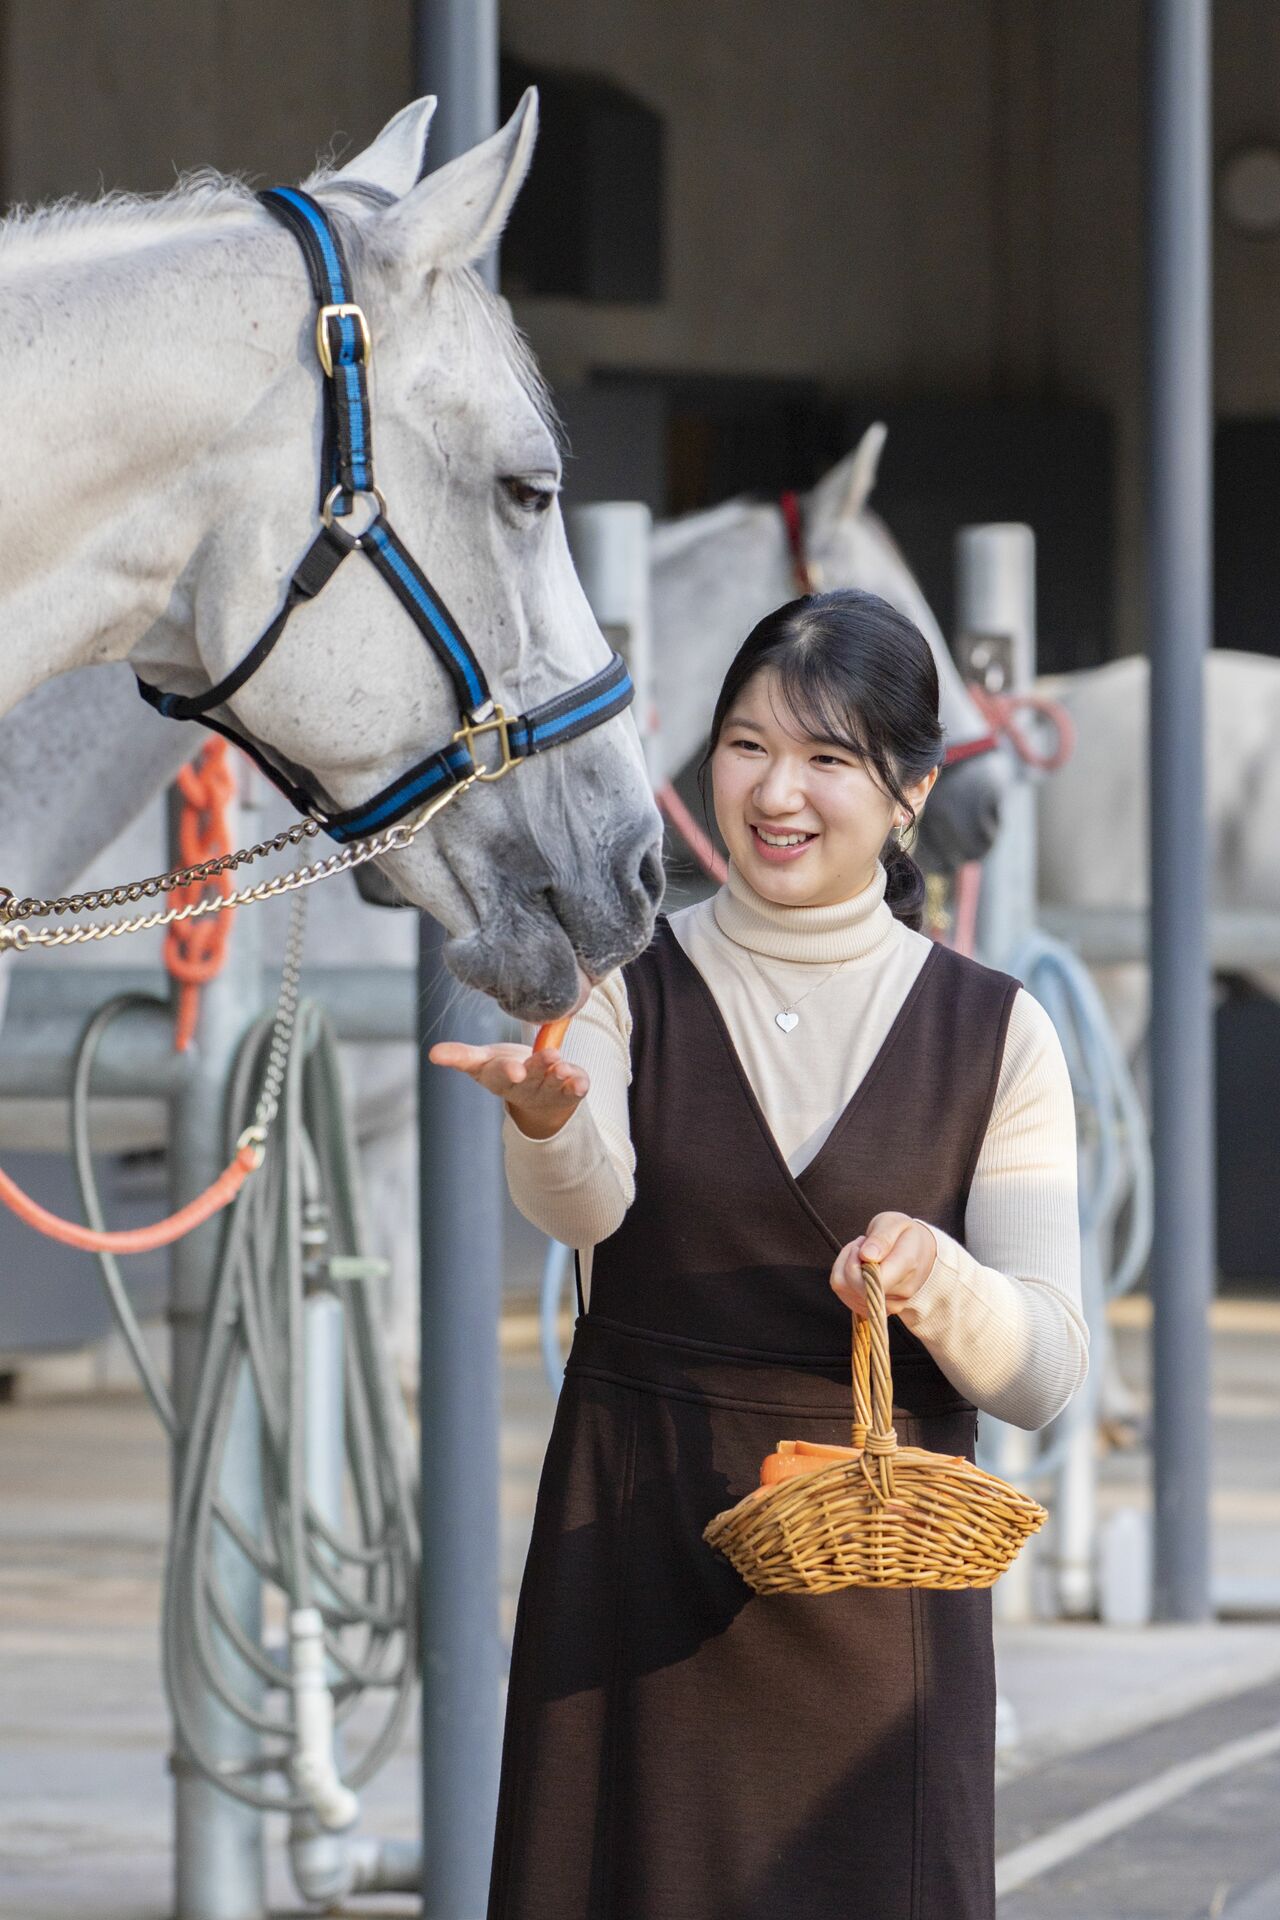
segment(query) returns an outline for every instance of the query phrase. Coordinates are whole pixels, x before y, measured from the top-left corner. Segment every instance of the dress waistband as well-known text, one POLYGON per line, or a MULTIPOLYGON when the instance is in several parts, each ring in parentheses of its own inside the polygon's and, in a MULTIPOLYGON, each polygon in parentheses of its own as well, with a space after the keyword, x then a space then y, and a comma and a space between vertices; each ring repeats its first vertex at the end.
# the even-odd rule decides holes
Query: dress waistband
MULTIPOLYGON (((712 1344, 633 1326, 590 1312, 577 1318, 565 1375, 602 1378, 656 1393, 771 1411, 805 1411, 827 1417, 852 1417, 852 1353, 827 1356, 767 1352, 712 1344)), ((905 1414, 922 1416, 968 1409, 971 1405, 946 1380, 926 1353, 893 1357, 894 1407, 905 1414)))

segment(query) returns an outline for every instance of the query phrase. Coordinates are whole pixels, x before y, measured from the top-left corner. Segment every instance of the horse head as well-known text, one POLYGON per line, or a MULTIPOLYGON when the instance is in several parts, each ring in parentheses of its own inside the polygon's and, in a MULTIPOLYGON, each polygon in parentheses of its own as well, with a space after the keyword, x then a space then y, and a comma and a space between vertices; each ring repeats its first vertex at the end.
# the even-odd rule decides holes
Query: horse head
MULTIPOLYGON (((368 376, 378 484, 399 537, 470 642, 496 700, 514 717, 598 674, 610 656, 572 567, 558 500, 561 460, 554 416, 532 360, 505 311, 473 271, 495 243, 530 165, 537 107, 531 92, 498 134, 428 177, 420 178, 431 100, 404 110, 356 160, 307 186, 339 235, 374 342, 368 376)), ((472 785, 412 844, 381 857, 399 892, 445 924, 450 969, 521 1018, 537 1021, 575 1005, 586 986, 645 946, 661 891, 660 830, 633 721, 626 714, 518 766, 500 782, 472 785)), ((144 678, 183 692, 224 678, 271 620, 294 568, 317 532, 322 422, 314 306, 296 242, 254 207, 227 264, 242 276, 228 357, 246 385, 227 427, 199 459, 200 532, 165 609, 129 654, 144 678)), ((296 772, 327 811, 355 808, 451 738, 461 722, 454 686, 387 583, 360 554, 352 554, 316 596, 297 606, 277 646, 228 701, 232 720, 277 766, 296 772)), ((356 503, 352 526, 368 515, 371 499, 356 503)))

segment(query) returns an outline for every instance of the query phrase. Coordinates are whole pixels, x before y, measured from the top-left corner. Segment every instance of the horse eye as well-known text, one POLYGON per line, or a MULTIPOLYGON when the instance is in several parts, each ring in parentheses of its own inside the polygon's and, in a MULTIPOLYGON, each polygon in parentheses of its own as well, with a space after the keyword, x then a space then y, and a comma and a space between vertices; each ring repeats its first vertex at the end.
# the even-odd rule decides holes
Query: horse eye
POLYGON ((522 512, 532 514, 543 514, 548 510, 557 496, 558 488, 555 482, 549 478, 530 479, 517 476, 505 476, 501 483, 509 499, 522 512))

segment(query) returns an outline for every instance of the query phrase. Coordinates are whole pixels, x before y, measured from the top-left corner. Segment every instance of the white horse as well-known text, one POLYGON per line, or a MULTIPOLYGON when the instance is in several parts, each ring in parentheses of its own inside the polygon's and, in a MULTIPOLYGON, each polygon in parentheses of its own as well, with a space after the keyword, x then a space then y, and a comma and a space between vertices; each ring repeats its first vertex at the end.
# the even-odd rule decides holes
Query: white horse
MULTIPOLYGON (((138 699, 130 673, 115 668, 79 671, 34 694, 0 725, 0 800, 5 866, 0 878, 16 892, 55 893, 71 887, 91 864, 90 883, 100 885, 152 868, 162 859, 163 825, 158 814, 120 840, 121 830, 162 787, 203 735, 162 721, 138 699)), ((724 668, 752 624, 795 591, 791 553, 778 509, 737 501, 656 529, 653 577, 655 664, 666 757, 675 766, 698 753, 724 668)), ((416 1293, 416 1170, 413 1135, 415 1053, 412 1046, 347 1049, 348 1072, 376 1250, 393 1265, 395 1346, 404 1359, 413 1347, 416 1293)), ((986 731, 947 654, 940 630, 904 560, 880 522, 864 510, 884 435, 878 426, 803 501, 809 561, 826 584, 870 586, 917 620, 935 648, 950 742, 986 731)), ((338 965, 345 957, 376 966, 410 966, 415 948, 411 916, 369 909, 354 897, 350 882, 328 882, 310 895, 312 950, 338 965)), ((1008 775, 1004 755, 990 755, 949 770, 929 805, 948 864, 986 852, 1008 775)), ((86 962, 119 960, 119 946, 78 950, 86 962)), ((271 828, 288 821, 282 802, 269 800, 271 828)))
MULTIPOLYGON (((1149 663, 1144 656, 1132 656, 1074 674, 1042 677, 1036 688, 1063 703, 1075 720, 1078 742, 1073 756, 1038 791, 1038 883, 1042 903, 1072 909, 1107 908, 1142 910, 1149 906, 1149 663)), ((1213 906, 1280 912, 1280 752, 1280 659, 1214 648, 1207 657, 1205 678, 1207 805, 1213 906)), ((1131 1060, 1138 1055, 1150 1021, 1149 967, 1135 963, 1093 969, 1118 1036, 1131 1060)), ((1273 997, 1280 997, 1280 968, 1249 970, 1248 978, 1273 997)))
MULTIPOLYGON (((311 301, 298 247, 238 183, 205 179, 153 202, 122 198, 15 217, 0 227, 0 312, 10 353, 0 417, 6 449, 5 550, 0 566, 0 714, 58 675, 85 664, 126 660, 148 680, 186 694, 226 676, 274 617, 293 569, 316 535, 322 404, 311 301)), ((590 678, 609 657, 571 565, 558 506, 559 454, 541 384, 517 334, 468 266, 493 246, 529 166, 537 113, 531 93, 499 134, 419 183, 430 100, 409 107, 349 166, 310 185, 341 235, 375 338, 372 408, 382 487, 398 532, 469 634, 506 710, 518 713, 590 678)), ((524 1019, 539 1020, 576 1002, 585 976, 600 977, 646 944, 661 883, 656 816, 633 723, 625 716, 523 765, 502 784, 474 787, 408 848, 384 857, 399 890, 445 923, 452 970, 524 1019)), ((278 759, 307 770, 314 790, 339 809, 359 804, 451 736, 459 721, 452 687, 389 588, 357 556, 294 615, 286 636, 230 702, 240 728, 278 759)))

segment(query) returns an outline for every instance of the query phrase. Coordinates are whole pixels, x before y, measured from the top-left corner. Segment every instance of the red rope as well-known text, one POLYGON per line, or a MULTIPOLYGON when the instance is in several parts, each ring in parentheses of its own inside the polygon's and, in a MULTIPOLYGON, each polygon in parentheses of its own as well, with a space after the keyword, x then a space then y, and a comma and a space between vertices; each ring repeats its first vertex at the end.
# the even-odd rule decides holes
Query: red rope
MULTIPOLYGON (((235 773, 227 742, 216 738, 203 746, 195 761, 180 771, 176 780, 183 802, 179 828, 179 864, 188 867, 232 851, 230 812, 236 793, 235 773)), ((169 925, 163 955, 167 970, 179 984, 174 1050, 185 1052, 193 1036, 199 1012, 199 988, 218 975, 224 964, 234 909, 169 925)), ((210 881, 174 891, 173 902, 176 906, 193 905, 201 899, 205 884, 225 898, 233 889, 231 874, 223 872, 210 881)))
POLYGON ((1000 743, 997 732, 989 732, 966 741, 948 745, 944 753, 943 768, 949 767, 979 756, 996 749, 1000 743))
POLYGON ((788 539, 795 582, 802 594, 807 595, 818 591, 818 582, 808 557, 799 497, 795 491, 787 490, 779 495, 779 505, 788 539))
POLYGON ((968 690, 981 711, 997 732, 1005 735, 1022 761, 1033 769, 1048 772, 1060 769, 1072 755, 1076 744, 1076 728, 1072 716, 1062 704, 1045 695, 1028 692, 1008 694, 988 691, 976 683, 970 683, 968 690), (1051 723, 1055 730, 1056 745, 1045 753, 1033 746, 1018 724, 1015 716, 1023 712, 1037 714, 1051 723))
POLYGON ((22 1220, 44 1236, 82 1251, 124 1254, 149 1252, 171 1244, 209 1219, 233 1200, 248 1176, 259 1163, 259 1148, 248 1145, 240 1148, 232 1162, 201 1195, 173 1214, 144 1228, 115 1231, 97 1231, 51 1214, 17 1186, 8 1174, 0 1170, 0 1200, 22 1220))
MULTIPOLYGON (((172 1244, 225 1208, 260 1162, 261 1147, 247 1142, 212 1184, 183 1208, 146 1228, 102 1232, 52 1214, 19 1188, 9 1175, 0 1169, 0 1201, 33 1229, 58 1242, 84 1251, 129 1254, 153 1251, 172 1244)), ((184 803, 179 826, 179 861, 185 867, 231 851, 229 812, 235 797, 235 775, 226 743, 216 739, 203 747, 195 762, 181 771, 177 781, 184 803)), ((198 988, 217 975, 224 963, 232 910, 208 918, 171 924, 166 935, 165 964, 180 986, 175 1046, 181 1052, 189 1045, 198 1015, 198 988)), ((174 891, 174 905, 193 905, 203 894, 202 884, 174 891)), ((232 892, 232 877, 224 872, 208 883, 224 896, 232 892)))
POLYGON ((727 880, 727 865, 708 836, 698 824, 670 782, 665 782, 656 791, 657 804, 671 825, 684 841, 705 873, 720 885, 727 880))

